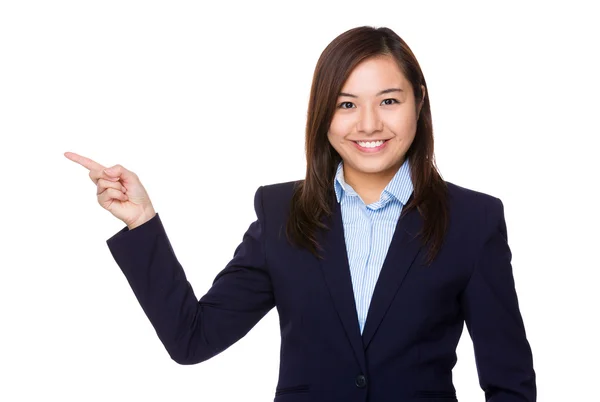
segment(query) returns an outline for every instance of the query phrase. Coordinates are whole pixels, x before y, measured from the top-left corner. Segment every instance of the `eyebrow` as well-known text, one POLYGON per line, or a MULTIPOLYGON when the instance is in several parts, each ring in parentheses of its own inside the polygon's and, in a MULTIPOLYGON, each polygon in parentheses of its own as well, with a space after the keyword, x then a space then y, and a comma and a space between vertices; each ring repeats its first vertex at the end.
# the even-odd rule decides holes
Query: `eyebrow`
MULTIPOLYGON (((388 88, 377 93, 376 96, 379 96, 387 93, 394 92, 402 92, 404 91, 400 88, 388 88)), ((342 92, 340 92, 338 96, 344 96, 348 97, 357 98, 359 97, 353 94, 342 92)))

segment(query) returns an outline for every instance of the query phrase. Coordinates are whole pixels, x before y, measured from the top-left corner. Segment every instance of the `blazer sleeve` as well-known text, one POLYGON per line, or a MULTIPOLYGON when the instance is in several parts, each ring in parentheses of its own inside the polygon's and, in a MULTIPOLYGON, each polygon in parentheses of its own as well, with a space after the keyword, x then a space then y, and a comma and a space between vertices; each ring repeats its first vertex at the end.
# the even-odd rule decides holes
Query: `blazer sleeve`
POLYGON ((484 230, 484 242, 470 280, 461 297, 461 304, 465 320, 473 345, 480 386, 484 390, 486 402, 536 402, 536 376, 533 366, 532 352, 526 334, 518 303, 511 263, 512 255, 508 244, 503 202, 495 196, 487 206, 487 223, 484 230))
MULTIPOLYGON (((158 214, 143 224, 131 230, 126 227, 106 241, 113 257, 125 276, 141 306, 171 358, 177 363, 186 365, 200 363, 222 352, 249 332, 252 327, 274 307, 274 297, 270 277, 266 265, 264 231, 264 214, 262 206, 262 186, 256 190, 254 201, 257 220, 251 223, 228 264, 217 275, 207 293, 198 300, 174 252, 158 214)), ((210 252, 209 248, 198 247, 204 252, 210 252)))

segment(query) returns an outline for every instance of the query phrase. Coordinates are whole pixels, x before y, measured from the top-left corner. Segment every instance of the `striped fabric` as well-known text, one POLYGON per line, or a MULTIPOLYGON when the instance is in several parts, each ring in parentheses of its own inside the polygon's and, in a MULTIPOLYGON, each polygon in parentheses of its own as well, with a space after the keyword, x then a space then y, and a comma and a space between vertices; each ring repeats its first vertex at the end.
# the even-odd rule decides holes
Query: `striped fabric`
POLYGON ((348 258, 356 305, 361 335, 362 334, 372 295, 398 220, 403 207, 408 200, 413 191, 408 158, 383 191, 379 201, 366 205, 350 185, 345 182, 343 170, 343 161, 339 163, 334 182, 337 201, 341 203, 341 210, 348 258))

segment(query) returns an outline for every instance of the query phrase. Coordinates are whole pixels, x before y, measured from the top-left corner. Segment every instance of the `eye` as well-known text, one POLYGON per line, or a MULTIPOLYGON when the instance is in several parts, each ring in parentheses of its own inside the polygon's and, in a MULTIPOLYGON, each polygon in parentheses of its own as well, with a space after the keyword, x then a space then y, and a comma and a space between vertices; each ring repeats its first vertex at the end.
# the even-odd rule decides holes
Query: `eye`
POLYGON ((381 103, 385 103, 387 105, 390 105, 395 103, 399 103, 396 99, 390 98, 386 99, 381 103), (387 101, 394 101, 390 103, 386 103, 387 101))
POLYGON ((353 103, 348 101, 347 101, 340 103, 338 106, 338 108, 347 109, 347 108, 351 108, 353 106, 347 107, 344 106, 347 105, 353 105, 353 103))

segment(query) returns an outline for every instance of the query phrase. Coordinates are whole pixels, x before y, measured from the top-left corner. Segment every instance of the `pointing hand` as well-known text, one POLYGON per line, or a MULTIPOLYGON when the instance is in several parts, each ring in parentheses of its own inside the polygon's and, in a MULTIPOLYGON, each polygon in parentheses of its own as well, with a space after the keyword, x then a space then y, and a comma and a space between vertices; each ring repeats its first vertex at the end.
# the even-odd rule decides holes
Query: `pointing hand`
POLYGON ((110 212, 128 226, 130 230, 148 221, 156 214, 146 191, 136 174, 129 170, 118 164, 108 168, 90 159, 72 152, 65 152, 65 157, 81 165, 89 170, 89 177, 96 185, 98 202, 102 207, 110 212))

